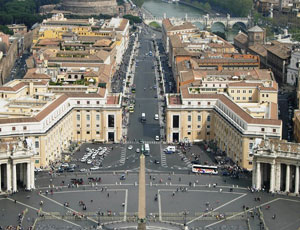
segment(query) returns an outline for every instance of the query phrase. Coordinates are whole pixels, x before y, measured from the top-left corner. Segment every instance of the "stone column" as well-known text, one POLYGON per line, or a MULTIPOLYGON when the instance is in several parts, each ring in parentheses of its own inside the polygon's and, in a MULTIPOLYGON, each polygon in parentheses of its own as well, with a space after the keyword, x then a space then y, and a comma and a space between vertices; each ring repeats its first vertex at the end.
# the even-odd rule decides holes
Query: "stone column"
POLYGON ((31 188, 31 175, 30 170, 31 172, 31 167, 30 162, 27 163, 27 168, 26 172, 27 174, 26 183, 26 187, 29 191, 31 188))
POLYGON ((299 166, 296 166, 295 179, 295 194, 299 194, 299 166))
POLYGON ((257 167, 256 174, 256 189, 260 190, 261 188, 261 167, 260 162, 257 162, 257 166, 255 167, 257 167))
POLYGON ((30 168, 31 168, 30 172, 31 182, 31 189, 35 189, 35 175, 34 171, 35 165, 34 167, 34 162, 30 162, 29 165, 30 163, 30 168))
POLYGON ((256 173, 257 175, 256 169, 257 171, 256 163, 253 164, 252 175, 252 187, 255 188, 256 188, 256 173))
POLYGON ((275 190, 277 191, 280 191, 281 181, 281 163, 277 163, 276 168, 276 179, 275 184, 276 182, 276 186, 275 190))
POLYGON ((13 178, 12 176, 13 182, 12 180, 13 184, 13 192, 16 192, 17 190, 17 175, 16 168, 16 164, 13 163, 13 178))
POLYGON ((286 165, 286 183, 285 192, 289 192, 290 186, 290 165, 286 165))
POLYGON ((274 192, 275 184, 275 164, 272 163, 271 165, 270 180, 270 192, 274 192))
POLYGON ((0 165, 0 194, 2 190, 2 188, 1 184, 2 182, 2 177, 1 164, 0 165))
POLYGON ((7 182, 7 191, 11 191, 12 190, 11 183, 12 178, 11 177, 11 165, 8 161, 7 163, 7 174, 6 172, 7 180, 6 178, 7 182))
POLYGON ((145 181, 146 183, 145 174, 145 156, 142 154, 141 153, 140 159, 140 163, 139 180, 138 207, 138 230, 146 230, 146 186, 145 181))

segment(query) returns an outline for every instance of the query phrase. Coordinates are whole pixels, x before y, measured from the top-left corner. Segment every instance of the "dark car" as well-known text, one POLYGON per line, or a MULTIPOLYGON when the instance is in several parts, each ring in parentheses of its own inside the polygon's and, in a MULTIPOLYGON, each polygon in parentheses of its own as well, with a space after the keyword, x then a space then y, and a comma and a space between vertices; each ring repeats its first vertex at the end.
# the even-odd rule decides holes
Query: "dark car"
POLYGON ((63 173, 64 171, 64 169, 60 168, 59 168, 55 171, 58 173, 63 173))
POLYGON ((155 160, 154 162, 155 164, 159 164, 161 163, 157 160, 155 160))
POLYGON ((74 168, 70 167, 65 170, 68 172, 74 172, 74 168))
POLYGON ((200 161, 196 160, 190 162, 193 164, 201 164, 200 161))
POLYGON ((125 174, 123 174, 120 176, 120 180, 125 180, 126 179, 125 174))

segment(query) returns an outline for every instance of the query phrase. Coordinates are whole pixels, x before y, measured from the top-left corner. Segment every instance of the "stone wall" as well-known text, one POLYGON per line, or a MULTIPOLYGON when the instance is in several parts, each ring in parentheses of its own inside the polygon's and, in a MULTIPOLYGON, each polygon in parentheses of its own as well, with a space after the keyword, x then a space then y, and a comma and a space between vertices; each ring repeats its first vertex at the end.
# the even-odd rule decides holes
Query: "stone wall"
POLYGON ((84 15, 99 14, 108 14, 112 15, 118 13, 118 9, 116 0, 63 0, 62 5, 62 10, 70 11, 70 12, 84 15))

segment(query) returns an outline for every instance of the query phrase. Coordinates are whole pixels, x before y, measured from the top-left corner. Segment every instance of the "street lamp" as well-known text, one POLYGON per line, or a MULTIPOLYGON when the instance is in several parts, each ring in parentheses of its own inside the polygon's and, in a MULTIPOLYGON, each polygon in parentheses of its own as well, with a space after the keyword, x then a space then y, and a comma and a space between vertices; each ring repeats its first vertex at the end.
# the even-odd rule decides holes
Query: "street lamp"
POLYGON ((186 218, 189 213, 187 210, 185 210, 183 211, 184 221, 184 230, 187 230, 188 229, 186 221, 186 218))

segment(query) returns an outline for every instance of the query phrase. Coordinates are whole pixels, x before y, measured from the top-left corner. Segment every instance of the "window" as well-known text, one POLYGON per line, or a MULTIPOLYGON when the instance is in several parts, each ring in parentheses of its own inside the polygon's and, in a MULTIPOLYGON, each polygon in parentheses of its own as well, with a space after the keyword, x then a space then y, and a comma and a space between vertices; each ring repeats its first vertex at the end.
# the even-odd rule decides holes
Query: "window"
POLYGON ((114 120, 114 118, 115 120, 114 115, 108 115, 108 127, 112 128, 115 126, 114 122, 115 124, 114 120))
POLYGON ((77 131, 77 134, 80 134, 80 131, 77 131))
POLYGON ((252 90, 249 90, 249 93, 252 93, 252 90))
POLYGON ((197 128, 201 128, 201 125, 198 125, 197 128))
POLYGON ((77 127, 80 128, 80 124, 77 124, 77 127))
POLYGON ((27 126, 23 126, 23 130, 27 130, 27 126))
POLYGON ((270 95, 266 94, 266 98, 267 97, 270 95))
POLYGON ((207 116, 207 121, 210 121, 211 119, 210 115, 207 116))
POLYGON ((191 135, 191 132, 187 132, 187 135, 191 135))
POLYGON ((87 104, 90 104, 90 101, 87 101, 87 104))
POLYGON ((208 102, 207 104, 210 105, 212 103, 208 102))
POLYGON ((249 161, 249 165, 252 165, 253 164, 252 161, 249 161))
POLYGON ((16 127, 12 127, 12 131, 15 131, 16 129, 16 127))
POLYGON ((96 126, 97 128, 101 126, 99 125, 98 123, 96 126))
POLYGON ((80 101, 77 101, 77 104, 80 104, 80 101))
POLYGON ((240 100, 240 97, 237 97, 237 100, 240 100))
POLYGON ((188 125, 189 130, 191 127, 191 125, 188 125))
POLYGON ((96 134, 99 135, 100 135, 100 131, 96 131, 96 134))
POLYGON ((98 113, 96 116, 96 120, 99 121, 100 119, 100 115, 98 113))
POLYGON ((237 90, 237 93, 240 93, 240 90, 237 90))
POLYGON ((243 100, 246 100, 246 97, 243 97, 243 100))
POLYGON ((37 137, 35 140, 35 148, 39 148, 39 141, 37 137))
POLYGON ((89 128, 90 126, 90 124, 87 124, 86 127, 89 128))
POLYGON ((191 105, 191 102, 188 102, 188 105, 191 105))
POLYGON ((90 121, 88 120, 90 120, 90 115, 88 113, 86 116, 86 120, 90 121))
POLYGON ((276 131, 276 129, 273 129, 274 134, 276 131))
POLYGON ((247 98, 251 101, 252 99, 252 97, 247 98))
POLYGON ((188 121, 191 122, 191 118, 192 119, 190 114, 189 116, 188 114, 188 121))
POLYGON ((173 115, 173 128, 179 128, 179 115, 173 115))
POLYGON ((2 131, 1 127, 0 129, 0 133, 2 131))
POLYGON ((252 150, 254 144, 253 143, 249 143, 249 150, 252 150))
POLYGON ((246 93, 246 90, 243 90, 243 93, 246 93))
POLYGON ((210 135, 210 132, 205 133, 208 135, 210 135))
POLYGON ((207 125, 207 129, 210 129, 210 125, 207 125))
POLYGON ((201 105, 201 102, 198 102, 198 105, 201 105))
POLYGON ((98 101, 95 103, 98 105, 101 103, 98 101))
POLYGON ((231 90, 231 93, 234 93, 234 90, 231 90))
POLYGON ((77 121, 80 121, 80 114, 77 114, 77 121))
POLYGON ((262 94, 262 97, 264 97, 264 94, 262 94))
POLYGON ((263 128, 261 128, 261 131, 264 132, 266 130, 263 128))
POLYGON ((201 115, 198 115, 198 121, 201 121, 201 115))

